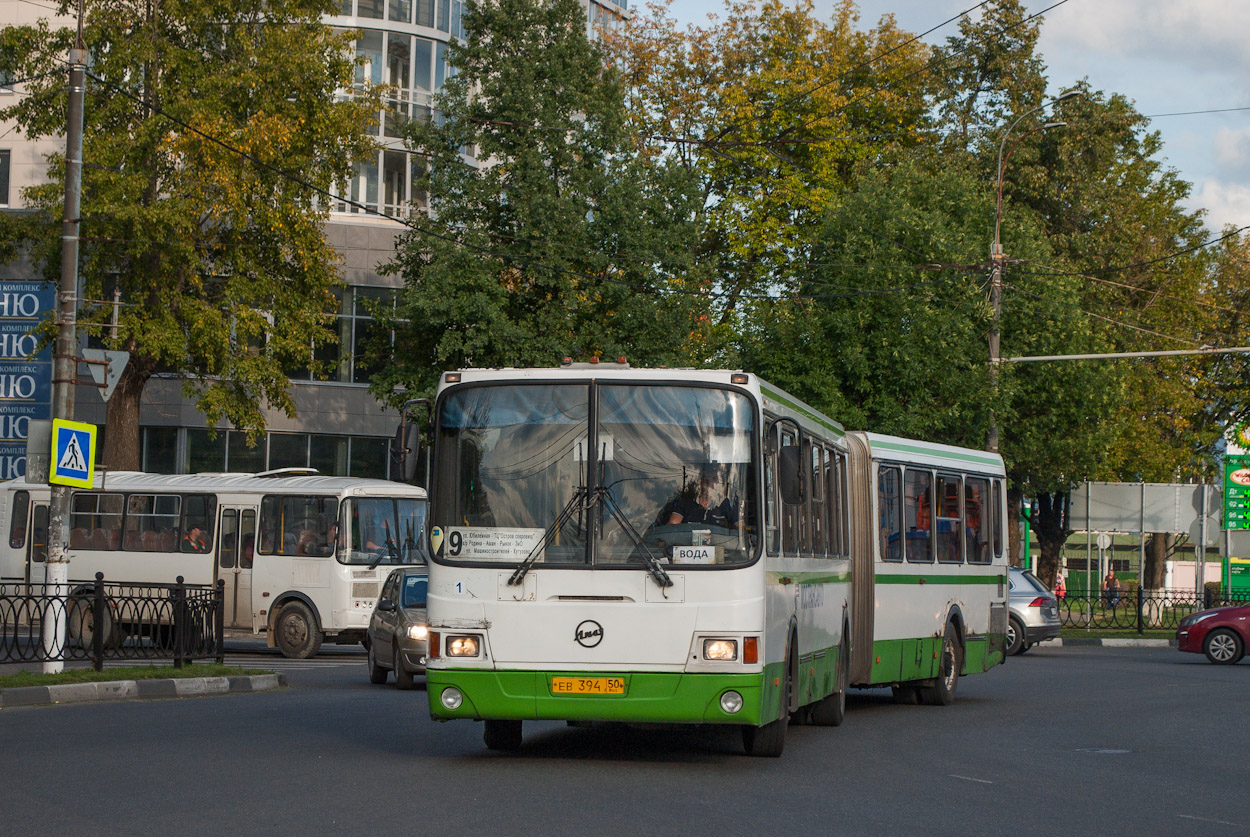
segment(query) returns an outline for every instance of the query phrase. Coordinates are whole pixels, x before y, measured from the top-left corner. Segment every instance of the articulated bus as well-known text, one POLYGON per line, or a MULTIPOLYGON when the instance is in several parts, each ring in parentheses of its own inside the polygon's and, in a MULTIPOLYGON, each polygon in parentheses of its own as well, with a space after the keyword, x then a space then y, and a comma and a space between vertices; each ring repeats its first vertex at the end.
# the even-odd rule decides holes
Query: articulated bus
MULTIPOLYGON (((75 607, 75 594, 90 588, 98 571, 111 583, 173 584, 180 575, 187 584, 212 584, 224 579, 225 626, 261 633, 288 658, 313 656, 324 641, 340 644, 363 642, 372 609, 391 564, 424 563, 425 490, 388 481, 317 476, 280 471, 263 474, 204 474, 172 476, 130 472, 98 473, 93 488, 73 490, 70 501, 69 544, 70 607, 75 607)), ((6 532, 0 540, 0 579, 38 585, 45 582, 49 486, 25 483, 24 478, 0 483, 0 521, 6 532)), ((114 642, 122 639, 126 626, 109 619, 104 632, 114 642)), ((70 618, 71 635, 77 630, 92 630, 90 620, 70 618)))
POLYGON ((892 687, 900 701, 949 704, 961 675, 984 671, 1003 661, 1007 618, 1003 464, 996 454, 852 431, 748 372, 630 368, 622 362, 542 368, 445 372, 434 406, 430 529, 428 701, 435 720, 483 719, 486 746, 504 751, 520 747, 524 720, 738 725, 748 754, 779 756, 790 721, 837 726, 843 719, 847 687, 892 687))

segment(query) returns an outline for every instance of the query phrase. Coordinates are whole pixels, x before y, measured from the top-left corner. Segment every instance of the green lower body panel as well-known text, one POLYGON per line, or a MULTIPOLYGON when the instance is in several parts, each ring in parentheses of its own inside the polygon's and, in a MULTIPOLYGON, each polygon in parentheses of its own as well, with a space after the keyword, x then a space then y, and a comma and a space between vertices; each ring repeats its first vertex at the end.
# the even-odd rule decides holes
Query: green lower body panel
MULTIPOLYGON (((942 637, 928 637, 878 641, 873 643, 873 661, 869 684, 888 684, 930 679, 937 677, 942 637)), ((1003 635, 976 635, 965 640, 962 674, 981 673, 1004 661, 1005 639, 1003 635)))
POLYGON ((427 687, 431 716, 437 720, 466 719, 558 720, 609 721, 647 723, 707 723, 760 725, 777 716, 777 707, 764 710, 766 674, 692 674, 688 673, 450 670, 428 670, 427 687), (554 694, 552 685, 553 677, 623 678, 625 693, 617 695, 591 694, 554 694), (720 696, 731 689, 742 696, 742 710, 730 715, 721 708, 720 696), (460 690, 464 700, 456 710, 448 709, 441 700, 444 690, 453 687, 460 690))

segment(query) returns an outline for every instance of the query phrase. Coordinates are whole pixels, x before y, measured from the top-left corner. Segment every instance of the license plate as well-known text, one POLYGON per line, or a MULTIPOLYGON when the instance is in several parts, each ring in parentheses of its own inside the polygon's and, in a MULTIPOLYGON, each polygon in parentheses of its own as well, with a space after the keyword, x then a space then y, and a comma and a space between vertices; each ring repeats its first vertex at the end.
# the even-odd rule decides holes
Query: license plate
POLYGON ((625 682, 623 678, 617 677, 552 677, 552 692, 557 695, 566 694, 625 694, 625 682))

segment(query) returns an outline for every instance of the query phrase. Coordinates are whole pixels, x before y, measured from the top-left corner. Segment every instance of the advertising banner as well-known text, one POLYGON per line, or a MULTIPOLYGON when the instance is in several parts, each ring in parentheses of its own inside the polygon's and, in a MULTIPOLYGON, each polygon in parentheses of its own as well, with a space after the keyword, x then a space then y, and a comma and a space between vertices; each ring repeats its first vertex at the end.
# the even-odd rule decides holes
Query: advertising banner
POLYGON ((0 281, 0 481, 24 476, 27 429, 28 421, 51 419, 52 346, 47 346, 37 353, 38 340, 32 331, 55 305, 55 288, 48 283, 36 281, 0 281))

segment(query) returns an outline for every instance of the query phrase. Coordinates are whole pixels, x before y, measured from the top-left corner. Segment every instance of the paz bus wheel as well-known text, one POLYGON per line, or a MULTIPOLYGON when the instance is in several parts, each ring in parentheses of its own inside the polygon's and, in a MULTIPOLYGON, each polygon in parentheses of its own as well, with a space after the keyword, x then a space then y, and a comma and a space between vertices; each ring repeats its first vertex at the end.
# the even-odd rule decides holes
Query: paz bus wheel
POLYGON ((283 606, 277 617, 275 625, 275 642, 285 657, 299 659, 304 659, 314 656, 321 646, 322 636, 316 620, 308 606, 298 601, 292 601, 283 606))
POLYGON ((484 725, 484 732, 483 739, 487 749, 499 751, 514 751, 520 748, 522 741, 522 722, 518 720, 485 720, 484 725))

